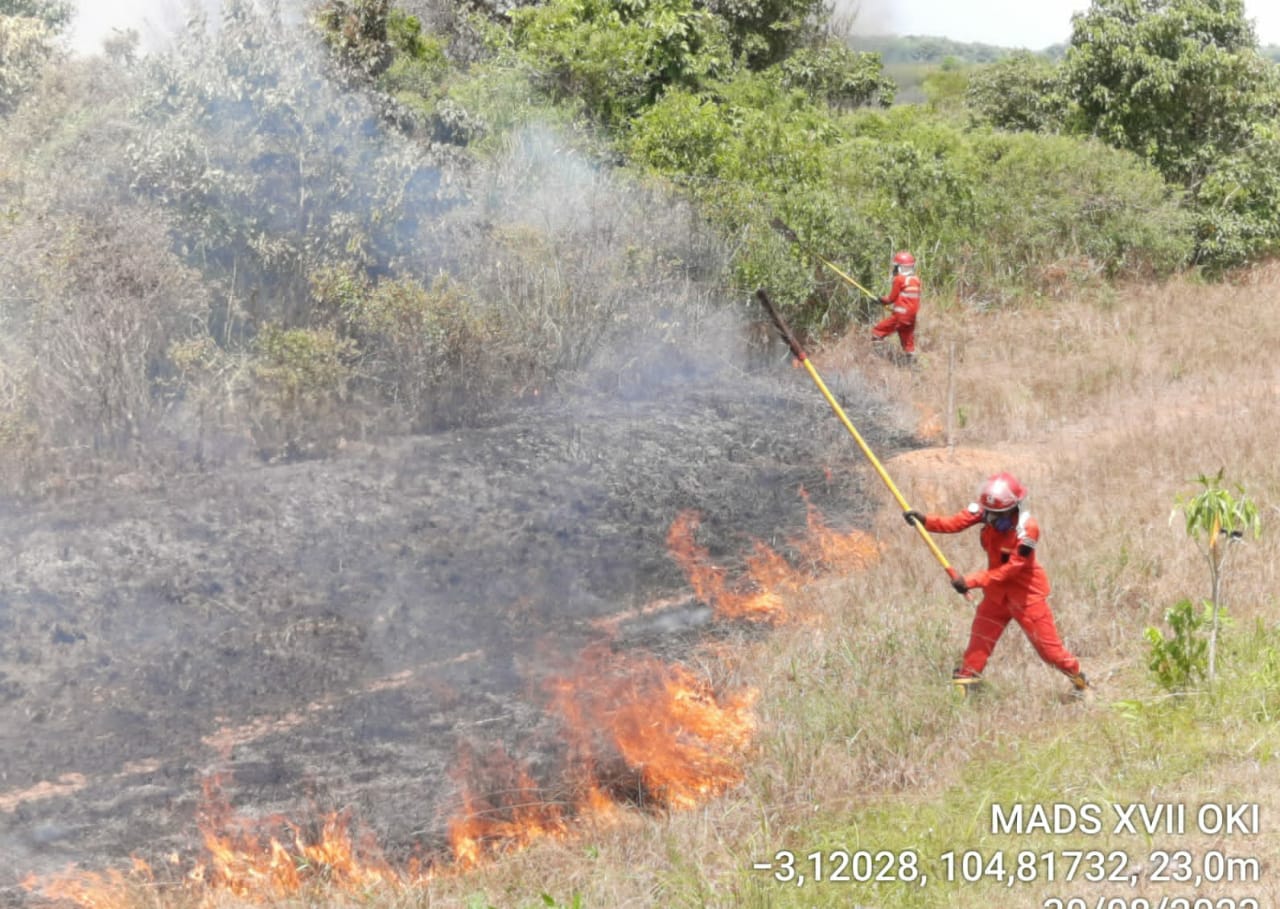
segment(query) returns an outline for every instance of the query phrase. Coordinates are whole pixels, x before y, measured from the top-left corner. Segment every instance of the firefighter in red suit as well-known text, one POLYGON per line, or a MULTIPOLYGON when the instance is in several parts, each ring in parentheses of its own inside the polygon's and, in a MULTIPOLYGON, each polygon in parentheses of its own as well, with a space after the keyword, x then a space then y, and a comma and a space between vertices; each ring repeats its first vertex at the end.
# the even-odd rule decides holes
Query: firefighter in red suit
POLYGON ((961 666, 954 672, 953 681, 966 689, 979 682, 986 663, 1010 620, 1018 623, 1041 659, 1067 675, 1077 693, 1087 692, 1090 687, 1077 658, 1062 644, 1048 601, 1050 586, 1048 576, 1035 557, 1040 534, 1036 520, 1022 504, 1027 490, 1012 474, 1000 472, 981 483, 976 502, 952 516, 925 515, 909 509, 904 516, 910 525, 918 521, 931 533, 955 533, 981 524, 980 542, 989 557, 986 570, 963 576, 956 574, 952 583, 958 592, 981 587, 984 595, 973 620, 970 638, 961 666))
POLYGON ((888 294, 879 298, 880 303, 891 308, 890 314, 873 327, 871 333, 874 342, 881 342, 891 334, 897 332, 903 352, 912 359, 915 354, 914 332, 921 299, 921 285, 919 277, 915 273, 915 258, 910 252, 901 251, 892 256, 892 284, 888 294))

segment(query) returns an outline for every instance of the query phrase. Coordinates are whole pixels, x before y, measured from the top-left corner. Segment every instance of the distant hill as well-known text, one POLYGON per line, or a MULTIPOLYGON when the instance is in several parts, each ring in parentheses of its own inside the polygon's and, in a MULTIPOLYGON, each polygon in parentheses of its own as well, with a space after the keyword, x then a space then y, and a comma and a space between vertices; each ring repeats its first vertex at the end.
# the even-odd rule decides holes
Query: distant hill
MULTIPOLYGON (((854 50, 880 53, 885 64, 941 64, 948 59, 963 64, 990 63, 1023 49, 980 43, 960 42, 947 38, 930 36, 858 35, 848 37, 848 44, 854 50)), ((1032 52, 1053 59, 1060 59, 1066 51, 1066 44, 1062 43, 1032 52)))
MULTIPOLYGON (((880 53, 885 73, 899 86, 894 103, 903 104, 922 103, 925 99, 923 80, 939 68, 957 69, 990 63, 1026 49, 1000 46, 983 43, 962 42, 935 36, 857 35, 848 37, 847 43, 852 50, 880 53)), ((1060 42, 1030 53, 1058 62, 1064 58, 1068 45, 1060 42)), ((1280 64, 1280 45, 1270 44, 1258 48, 1264 59, 1280 64)))
MULTIPOLYGON (((989 63, 1021 50, 1029 50, 1034 54, 1053 60, 1063 59, 1068 46, 1066 42, 1051 45, 1038 50, 1000 46, 982 43, 962 42, 943 37, 910 35, 906 36, 886 35, 857 35, 848 37, 847 42, 853 50, 880 53, 884 64, 940 64, 948 60, 963 64, 976 64, 989 63)), ((1267 59, 1280 64, 1280 43, 1259 46, 1259 53, 1267 59)))

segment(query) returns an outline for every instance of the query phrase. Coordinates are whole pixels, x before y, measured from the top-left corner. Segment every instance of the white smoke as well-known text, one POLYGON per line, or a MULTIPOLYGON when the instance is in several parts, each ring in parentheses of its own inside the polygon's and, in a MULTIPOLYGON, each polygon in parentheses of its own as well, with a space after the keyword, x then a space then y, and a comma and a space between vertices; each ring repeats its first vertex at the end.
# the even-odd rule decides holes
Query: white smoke
MULTIPOLYGON (((191 4, 182 0, 76 0, 76 10, 69 34, 71 48, 76 54, 89 55, 100 53, 104 41, 116 34, 132 30, 140 35, 142 50, 153 50, 164 45, 184 24, 192 8, 191 4)), ((219 0, 202 0, 211 13, 216 12, 219 0)))
POLYGON ((892 11, 892 0, 832 0, 830 5, 834 30, 839 34, 863 36, 875 36, 895 33, 892 11))
MULTIPOLYGON (((69 31, 70 48, 75 54, 90 55, 101 53, 104 41, 129 30, 137 31, 140 39, 140 49, 144 53, 163 49, 175 35, 181 31, 194 14, 203 14, 211 26, 216 27, 224 0, 75 0, 76 12, 69 31)), ((287 21, 295 20, 306 0, 278 0, 287 21)))

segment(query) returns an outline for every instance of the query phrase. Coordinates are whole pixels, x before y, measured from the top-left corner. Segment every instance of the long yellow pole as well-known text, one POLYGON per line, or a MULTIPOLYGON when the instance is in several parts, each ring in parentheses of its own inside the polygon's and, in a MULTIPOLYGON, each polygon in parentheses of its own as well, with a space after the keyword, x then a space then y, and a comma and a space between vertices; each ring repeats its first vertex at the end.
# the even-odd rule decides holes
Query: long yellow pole
POLYGON ((879 302, 879 297, 864 287, 830 261, 823 257, 811 251, 812 255, 847 282, 874 300, 879 302))
POLYGON ((801 244, 797 234, 779 218, 773 218, 771 222, 772 226, 781 233, 790 241, 805 248, 807 252, 852 286, 859 290, 877 302, 879 302, 879 297, 866 288, 828 259, 801 244))
MULTIPOLYGON (((796 358, 806 369, 809 375, 832 409, 891 493, 904 513, 912 509, 882 464, 868 445, 829 390, 802 348, 774 306, 764 289, 760 288, 755 292, 771 319, 796 358)), ((952 580, 961 576, 949 562, 936 543, 920 521, 913 521, 912 525, 952 580)))

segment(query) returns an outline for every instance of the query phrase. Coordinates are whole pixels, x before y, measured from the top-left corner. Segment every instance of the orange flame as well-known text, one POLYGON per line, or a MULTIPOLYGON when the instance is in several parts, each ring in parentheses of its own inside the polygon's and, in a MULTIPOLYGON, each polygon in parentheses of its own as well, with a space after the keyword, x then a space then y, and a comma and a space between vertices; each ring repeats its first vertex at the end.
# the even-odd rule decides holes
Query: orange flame
POLYGON ((22 886, 29 892, 36 892, 50 900, 70 902, 91 909, 132 909, 138 905, 136 892, 139 887, 154 885, 154 876, 149 865, 135 856, 132 871, 128 874, 114 869, 104 873, 71 871, 51 879, 43 880, 31 875, 22 881, 22 886))
POLYGON ((683 667, 665 664, 652 657, 614 655, 603 645, 587 649, 574 669, 547 682, 552 711, 561 719, 568 745, 570 796, 559 800, 537 790, 526 772, 498 750, 479 768, 473 751, 464 751, 457 776, 464 781, 463 811, 449 823, 449 838, 457 865, 470 868, 486 857, 520 847, 545 837, 561 837, 569 831, 569 815, 598 821, 616 819, 621 803, 677 809, 688 809, 742 782, 740 759, 754 732, 753 691, 717 698, 711 686, 683 667), (482 784, 488 795, 477 795, 476 788, 482 784))
MULTIPOLYGON (((672 556, 684 571, 698 600, 709 605, 718 617, 728 619, 745 619, 753 621, 773 621, 785 619, 786 611, 781 596, 752 576, 747 590, 735 590, 726 582, 726 569, 712 564, 709 551, 695 542, 694 536, 700 524, 699 513, 689 510, 678 514, 668 531, 667 544, 672 556)), ((758 571, 766 579, 781 579, 789 573, 784 560, 762 542, 756 541, 753 555, 748 560, 748 573, 758 571)))
POLYGON ((371 885, 400 883, 400 876, 386 863, 370 834, 355 835, 347 812, 327 814, 318 834, 310 842, 299 827, 278 817, 255 823, 235 816, 221 789, 221 782, 216 775, 205 779, 200 827, 208 860, 198 862, 188 875, 188 880, 203 884, 207 890, 219 891, 254 902, 264 902, 301 892, 309 884, 322 879, 341 890, 357 890, 371 885), (278 834, 268 832, 274 827, 278 834))
POLYGON ((487 856, 524 847, 541 838, 563 836, 568 830, 563 806, 540 791, 528 771, 509 757, 501 746, 496 747, 480 765, 471 745, 461 748, 459 763, 452 774, 462 787, 463 809, 448 822, 448 838, 456 864, 463 869, 474 867, 487 856), (476 793, 481 785, 487 791, 486 796, 476 793))
POLYGON ((552 679, 553 709, 561 716, 577 759, 598 786, 636 802, 685 810, 738 784, 742 778, 739 760, 756 727, 751 710, 756 694, 750 690, 718 698, 712 686, 681 665, 665 664, 653 657, 612 655, 604 645, 587 649, 577 672, 552 679), (627 772, 618 773, 619 758, 627 772))
POLYGON ((806 490, 801 488, 800 493, 806 504, 807 535, 803 539, 793 542, 799 552, 819 569, 834 571, 862 570, 874 563, 879 556, 880 549, 876 540, 868 534, 857 530, 841 533, 831 530, 818 510, 812 503, 806 490))
POLYGON ((865 569, 879 557, 879 546, 870 535, 856 530, 840 533, 829 528, 805 490, 800 489, 807 511, 805 535, 789 542, 811 567, 808 571, 793 567, 778 553, 761 541, 755 541, 752 553, 746 560, 746 579, 730 585, 725 569, 712 563, 709 551, 695 542, 694 538, 701 521, 697 512, 689 510, 678 514, 668 531, 667 542, 671 555, 684 571, 697 599, 711 606, 718 618, 758 621, 780 621, 786 618, 785 595, 796 591, 825 571, 865 569))
MULTIPOLYGON (((234 815, 216 775, 202 780, 203 796, 198 816, 206 856, 171 886, 201 906, 219 905, 228 896, 253 904, 264 905, 304 892, 316 884, 346 892, 364 892, 376 885, 399 887, 416 882, 419 870, 415 867, 403 875, 390 867, 368 834, 356 834, 346 813, 329 813, 317 834, 308 838, 298 826, 276 817, 256 822, 234 815)), ((139 904, 139 891, 155 889, 158 875, 149 863, 135 855, 129 873, 113 870, 103 874, 73 870, 46 880, 28 876, 22 886, 49 899, 70 901, 88 909, 125 909, 139 904)), ((176 854, 170 861, 177 867, 182 861, 176 854)))

